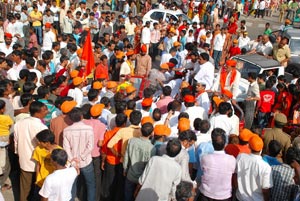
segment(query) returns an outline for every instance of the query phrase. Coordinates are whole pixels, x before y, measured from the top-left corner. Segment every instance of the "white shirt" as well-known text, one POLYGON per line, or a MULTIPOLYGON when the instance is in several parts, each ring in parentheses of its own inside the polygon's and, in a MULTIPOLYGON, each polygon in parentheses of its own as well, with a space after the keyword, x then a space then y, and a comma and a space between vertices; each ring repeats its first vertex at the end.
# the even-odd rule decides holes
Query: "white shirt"
POLYGON ((208 61, 201 65, 200 64, 200 69, 196 75, 195 75, 194 79, 198 81, 196 82, 202 82, 206 83, 206 90, 210 90, 211 89, 213 85, 214 75, 214 67, 212 63, 208 61))
POLYGON ((141 38, 142 45, 143 44, 150 44, 151 34, 150 28, 146 27, 144 27, 142 31, 141 38))
POLYGON ((6 53, 4 54, 7 56, 13 52, 12 45, 13 47, 13 43, 11 43, 11 44, 7 49, 6 43, 5 45, 5 41, 4 43, 0 43, 0 52, 6 53))
POLYGON ((169 53, 166 53, 162 55, 160 65, 164 63, 170 62, 169 61, 172 57, 173 56, 169 53))
POLYGON ((51 11, 54 15, 54 21, 59 21, 58 17, 59 15, 58 16, 60 9, 60 8, 56 6, 57 7, 51 6, 50 9, 51 11))
POLYGON ((76 87, 77 88, 71 89, 68 91, 68 96, 72 97, 77 104, 76 106, 79 107, 82 105, 83 99, 83 93, 80 89, 76 87))
POLYGON ((23 26, 25 25, 20 21, 16 21, 13 25, 14 29, 14 33, 17 34, 21 35, 20 36, 20 37, 24 37, 23 26))
POLYGON ((218 114, 220 115, 214 116, 210 119, 211 127, 212 131, 215 128, 219 128, 223 129, 226 133, 227 137, 231 134, 233 134, 233 129, 234 131, 233 124, 230 120, 230 118, 226 115, 218 114))
POLYGON ((182 79, 175 79, 171 80, 166 84, 163 86, 170 86, 172 90, 171 95, 172 99, 173 97, 174 99, 179 92, 180 87, 182 82, 182 79))
POLYGON ((125 61, 121 64, 120 71, 120 75, 130 75, 131 74, 131 70, 130 67, 126 61, 125 61))
POLYGON ((246 37, 239 37, 238 41, 238 45, 240 49, 245 48, 248 50, 249 48, 248 43, 249 45, 250 39, 247 35, 246 37))
POLYGON ((223 46, 225 42, 226 36, 224 33, 223 35, 220 33, 216 35, 214 41, 214 50, 218 51, 222 51, 223 50, 223 46))
POLYGON ((48 50, 52 50, 52 43, 55 42, 55 34, 50 30, 47 32, 45 32, 43 40, 43 47, 42 47, 44 51, 48 50))
POLYGON ((197 139, 195 143, 195 148, 198 149, 198 146, 202 143, 207 142, 211 142, 211 132, 209 131, 206 133, 202 133, 199 131, 194 131, 196 135, 197 139))
POLYGON ((16 71, 18 75, 19 78, 19 73, 22 69, 26 68, 26 64, 25 60, 23 60, 18 64, 14 62, 13 65, 13 67, 16 71))
POLYGON ((236 195, 238 200, 249 201, 262 201, 264 200, 263 196, 262 189, 267 189, 272 188, 273 184, 272 176, 271 171, 271 166, 264 161, 261 156, 252 154, 246 154, 242 153, 237 156, 237 168, 236 168, 238 184, 238 189, 236 195))
POLYGON ((41 189, 39 192, 40 195, 45 198, 48 198, 48 201, 64 201, 69 200, 73 197, 71 193, 73 184, 77 176, 77 172, 75 168, 73 167, 69 167, 71 168, 59 169, 61 170, 56 170, 51 174, 47 176, 41 189))
POLYGON ((29 117, 27 118, 19 121, 15 124, 14 129, 14 137, 15 149, 15 153, 19 155, 19 163, 22 170, 29 172, 34 172, 36 163, 32 160, 32 154, 34 150, 37 145, 37 141, 35 137, 38 132, 49 128, 45 125, 44 125, 40 119, 33 117, 29 117))
POLYGON ((63 33, 70 34, 72 34, 73 28, 73 23, 74 23, 73 19, 70 19, 70 18, 66 16, 64 19, 63 28, 63 33))
POLYGON ((7 72, 7 79, 14 81, 18 81, 18 77, 19 77, 17 72, 14 68, 10 68, 7 72))
POLYGON ((269 40, 268 42, 264 44, 262 43, 260 43, 257 45, 256 52, 262 53, 264 56, 268 55, 272 55, 273 46, 271 42, 269 40))
POLYGON ((202 106, 200 107, 204 108, 205 112, 208 114, 210 107, 210 100, 207 92, 203 92, 205 93, 202 93, 198 96, 197 96, 196 100, 199 106, 202 106))
POLYGON ((259 10, 264 10, 266 8, 266 4, 265 1, 261 1, 259 4, 259 10))
POLYGON ((200 118, 201 120, 208 119, 208 116, 204 109, 205 108, 203 108, 199 106, 194 106, 190 107, 187 107, 185 111, 185 112, 189 114, 190 126, 193 130, 194 128, 193 123, 196 118, 200 118))

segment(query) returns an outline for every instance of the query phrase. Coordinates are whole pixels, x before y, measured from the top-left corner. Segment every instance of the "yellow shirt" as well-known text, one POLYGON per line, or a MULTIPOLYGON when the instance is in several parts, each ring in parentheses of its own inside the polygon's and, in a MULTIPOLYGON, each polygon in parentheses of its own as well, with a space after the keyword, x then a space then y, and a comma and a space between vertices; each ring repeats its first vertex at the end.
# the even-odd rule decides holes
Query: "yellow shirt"
POLYGON ((42 13, 38 11, 38 12, 33 11, 29 13, 31 14, 29 16, 32 18, 36 18, 34 19, 33 20, 32 26, 37 27, 37 26, 41 26, 41 20, 35 20, 42 17, 42 13))
MULTIPOLYGON (((51 153, 47 150, 44 148, 39 147, 41 146, 37 146, 34 151, 33 154, 32 158, 40 164, 40 169, 38 173, 37 172, 36 184, 40 187, 42 187, 44 181, 47 176, 52 173, 55 169, 52 162, 51 161, 51 153)), ((63 148, 57 145, 57 147, 55 148, 61 149, 63 148)))
POLYGON ((13 121, 10 116, 6 115, 0 115, 0 136, 8 136, 10 133, 10 127, 13 123, 13 121))

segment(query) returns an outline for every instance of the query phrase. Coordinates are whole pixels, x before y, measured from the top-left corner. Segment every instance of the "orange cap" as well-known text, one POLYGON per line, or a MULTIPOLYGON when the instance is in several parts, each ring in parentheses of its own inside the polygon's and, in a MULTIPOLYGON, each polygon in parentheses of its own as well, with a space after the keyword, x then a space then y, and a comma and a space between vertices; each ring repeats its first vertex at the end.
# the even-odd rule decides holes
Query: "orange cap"
POLYGON ((206 35, 201 35, 200 39, 205 40, 206 40, 206 35))
POLYGON ((236 158, 240 152, 240 151, 237 145, 233 144, 229 144, 225 147, 224 151, 226 151, 224 152, 235 157, 236 158))
POLYGON ((226 63, 226 65, 232 67, 236 67, 237 61, 235 60, 227 60, 226 63))
POLYGON ((6 32, 4 35, 6 38, 12 38, 13 37, 11 33, 6 32))
POLYGON ((213 100, 217 107, 218 107, 220 103, 225 102, 223 100, 216 96, 212 98, 214 99, 213 100))
POLYGON ((184 98, 184 102, 189 103, 194 103, 195 101, 195 97, 192 95, 185 95, 184 98))
POLYGON ((169 32, 172 33, 176 34, 176 30, 174 28, 170 28, 169 32))
POLYGON ((73 80, 73 85, 78 86, 76 85, 80 85, 83 81, 84 80, 80 77, 75 77, 73 80))
POLYGON ((77 77, 79 75, 79 71, 77 70, 72 70, 70 73, 70 77, 73 78, 77 77))
POLYGON ((291 20, 287 19, 285 20, 285 24, 291 24, 291 20))
POLYGON ((78 56, 81 56, 83 52, 83 48, 79 48, 76 52, 78 56))
POLYGON ((113 81, 108 81, 106 87, 107 88, 109 89, 117 87, 118 83, 117 85, 117 82, 113 81))
POLYGON ((133 110, 128 109, 124 111, 125 115, 129 118, 131 113, 133 110))
POLYGON ((47 22, 46 24, 45 22, 45 28, 51 28, 52 24, 51 26, 51 23, 47 22))
POLYGON ((133 50, 129 50, 126 54, 126 56, 129 56, 134 55, 134 51, 133 50))
POLYGON ((233 42, 233 44, 238 44, 238 39, 234 39, 233 42))
POLYGON ((92 106, 90 110, 90 112, 91 116, 96 117, 100 115, 101 115, 102 111, 105 106, 104 104, 96 104, 92 106))
POLYGON ((103 87, 101 82, 97 81, 93 83, 92 88, 98 90, 103 88, 101 87, 103 87))
POLYGON ((148 116, 146 116, 142 118, 141 121, 141 125, 146 124, 144 123, 149 123, 153 124, 154 123, 154 119, 153 121, 152 117, 148 116))
POLYGON ((122 59, 125 55, 123 51, 119 51, 116 55, 117 60, 118 59, 122 59))
POLYGON ((177 41, 176 40, 173 44, 174 47, 181 46, 181 43, 177 41))
POLYGON ((134 86, 130 85, 127 87, 126 88, 126 94, 130 94, 136 91, 136 88, 134 86))
POLYGON ((223 91, 222 89, 222 94, 226 96, 231 99, 232 99, 233 95, 231 91, 224 89, 223 91))
POLYGON ((66 114, 66 113, 70 112, 73 108, 75 108, 77 104, 76 101, 64 101, 61 106, 61 111, 66 114))
POLYGON ((186 118, 180 118, 178 122, 178 128, 179 132, 182 132, 190 129, 190 120, 186 118))
POLYGON ((141 52, 142 52, 146 53, 147 51, 147 47, 144 43, 141 47, 141 52))
POLYGON ((181 88, 182 90, 182 88, 186 88, 190 86, 188 82, 184 81, 182 81, 180 89, 181 88))
POLYGON ((254 136, 253 132, 248 129, 245 128, 241 130, 239 134, 240 141, 241 140, 245 142, 247 142, 251 139, 250 138, 254 136))
POLYGON ((254 151, 258 151, 257 152, 262 150, 264 145, 263 140, 257 135, 253 135, 250 139, 248 143, 249 143, 250 149, 254 151))
POLYGON ((157 124, 154 128, 154 135, 161 136, 169 136, 171 133, 171 129, 169 127, 162 124, 158 125, 157 124))
POLYGON ((141 104, 143 107, 147 107, 151 106, 151 105, 153 101, 153 99, 151 98, 144 98, 141 104))
POLYGON ((164 63, 160 65, 160 68, 165 70, 169 70, 169 66, 168 63, 164 63))

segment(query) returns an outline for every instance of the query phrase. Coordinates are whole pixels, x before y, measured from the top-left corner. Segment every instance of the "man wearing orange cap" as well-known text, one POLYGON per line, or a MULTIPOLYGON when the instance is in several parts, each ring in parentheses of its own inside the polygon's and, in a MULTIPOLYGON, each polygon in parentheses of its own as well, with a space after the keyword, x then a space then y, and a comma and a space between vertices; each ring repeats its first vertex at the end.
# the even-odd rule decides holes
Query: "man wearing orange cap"
POLYGON ((154 128, 154 146, 152 150, 152 156, 159 156, 163 155, 162 151, 160 149, 164 143, 166 139, 166 137, 170 136, 171 132, 171 130, 168 126, 160 124, 156 124, 154 128))
POLYGON ((150 25, 150 21, 147 21, 143 29, 142 28, 141 39, 141 43, 146 45, 147 49, 147 52, 145 53, 148 53, 149 46, 150 44, 151 34, 150 25))
POLYGON ((236 100, 237 95, 238 97, 239 89, 239 84, 241 76, 240 72, 236 69, 236 64, 238 63, 234 60, 227 60, 225 65, 221 68, 213 85, 212 90, 213 91, 217 92, 221 92, 225 89, 226 89, 232 92, 233 96, 233 99, 236 100))
POLYGON ((162 55, 160 64, 166 63, 169 62, 169 61, 171 58, 175 58, 177 51, 178 50, 174 47, 171 47, 173 48, 170 48, 169 52, 162 55))
POLYGON ((43 39, 43 43, 42 50, 44 51, 48 50, 52 50, 52 43, 55 42, 56 42, 56 37, 52 30, 51 32, 51 27, 52 27, 51 23, 47 22, 45 25, 45 31, 43 39))
MULTIPOLYGON (((122 63, 120 69, 120 77, 123 76, 130 76, 134 75, 135 67, 134 61, 135 61, 136 56, 133 50, 129 50, 126 54, 127 58, 127 60, 122 63)), ((121 81, 121 78, 120 79, 121 81)))
POLYGON ((142 107, 142 109, 140 110, 142 114, 143 117, 148 116, 150 116, 152 112, 151 109, 152 104, 153 100, 152 98, 144 98, 141 103, 142 107))
POLYGON ((13 52, 13 50, 12 45, 13 47, 12 38, 13 38, 12 34, 8 33, 4 33, 4 43, 0 43, 0 52, 6 53, 4 54, 7 56, 13 52))
POLYGON ((147 53, 147 47, 144 43, 141 47, 141 52, 136 57, 136 62, 135 75, 142 76, 148 78, 150 71, 152 67, 152 62, 151 58, 147 53))
POLYGON ((247 154, 243 153, 238 155, 237 160, 236 172, 237 174, 237 180, 232 183, 237 183, 237 189, 236 196, 238 200, 270 200, 270 190, 273 186, 273 183, 271 166, 264 161, 261 156, 261 152, 263 148, 264 144, 262 139, 258 135, 252 136, 249 141, 249 146, 251 150, 251 154, 247 154))
POLYGON ((81 77, 75 77, 72 82, 74 86, 74 89, 70 89, 68 92, 68 96, 72 97, 77 103, 77 107, 80 107, 82 104, 84 95, 83 94, 82 89, 84 85, 83 80, 81 77))
POLYGON ((150 88, 156 91, 161 90, 161 88, 164 84, 166 81, 165 73, 169 70, 169 67, 167 63, 164 63, 160 65, 160 69, 159 70, 154 68, 152 69, 151 70, 149 76, 150 84, 150 88))

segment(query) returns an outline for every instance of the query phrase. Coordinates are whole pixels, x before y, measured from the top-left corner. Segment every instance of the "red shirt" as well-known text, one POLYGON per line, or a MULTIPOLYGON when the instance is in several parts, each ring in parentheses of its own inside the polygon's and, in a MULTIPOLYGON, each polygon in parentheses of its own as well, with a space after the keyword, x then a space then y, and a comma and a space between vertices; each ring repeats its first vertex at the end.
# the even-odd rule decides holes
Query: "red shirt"
MULTIPOLYGON (((115 156, 111 151, 111 150, 107 148, 107 145, 111 138, 119 131, 121 127, 116 127, 112 130, 110 130, 105 133, 102 147, 101 148, 101 152, 105 154, 106 154, 106 160, 109 164, 114 165, 120 164, 120 157, 115 156)), ((119 153, 121 153, 122 145, 122 140, 120 140, 120 141, 112 147, 119 153)))
POLYGON ((241 49, 239 47, 235 47, 234 46, 230 47, 229 51, 230 57, 241 54, 241 49))
POLYGON ((107 65, 103 65, 101 62, 96 68, 95 73, 95 79, 99 78, 100 76, 100 75, 104 74, 106 79, 108 80, 109 78, 108 71, 108 67, 107 65))
POLYGON ((261 98, 259 102, 258 103, 258 107, 260 112, 267 113, 271 112, 273 110, 271 110, 273 103, 274 105, 275 97, 275 92, 271 90, 264 90, 260 92, 260 96, 261 98))

